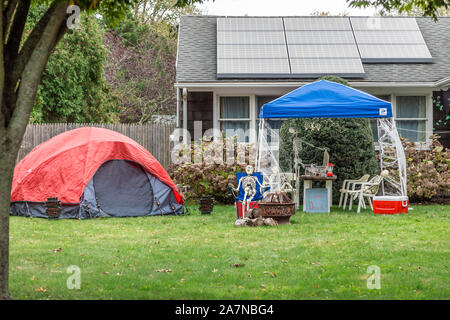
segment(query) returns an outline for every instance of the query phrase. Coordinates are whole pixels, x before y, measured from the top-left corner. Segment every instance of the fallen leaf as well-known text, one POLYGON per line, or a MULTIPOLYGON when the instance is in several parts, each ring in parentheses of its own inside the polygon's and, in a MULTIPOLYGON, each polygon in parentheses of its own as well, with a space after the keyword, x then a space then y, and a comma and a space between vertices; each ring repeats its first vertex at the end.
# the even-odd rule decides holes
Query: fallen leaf
POLYGON ((62 248, 57 248, 53 250, 53 253, 56 253, 62 251, 62 248))

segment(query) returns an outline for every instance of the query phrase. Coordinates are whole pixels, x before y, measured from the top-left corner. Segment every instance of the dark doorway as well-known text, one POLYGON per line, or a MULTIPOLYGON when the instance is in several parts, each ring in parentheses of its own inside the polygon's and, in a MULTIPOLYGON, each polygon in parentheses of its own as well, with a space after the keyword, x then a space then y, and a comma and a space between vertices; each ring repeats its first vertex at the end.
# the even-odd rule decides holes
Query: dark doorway
POLYGON ((96 198, 99 206, 104 212, 112 216, 139 216, 146 215, 152 212, 153 196, 153 191, 146 173, 142 167, 136 163, 124 160, 112 160, 103 164, 94 175, 94 186, 96 198))

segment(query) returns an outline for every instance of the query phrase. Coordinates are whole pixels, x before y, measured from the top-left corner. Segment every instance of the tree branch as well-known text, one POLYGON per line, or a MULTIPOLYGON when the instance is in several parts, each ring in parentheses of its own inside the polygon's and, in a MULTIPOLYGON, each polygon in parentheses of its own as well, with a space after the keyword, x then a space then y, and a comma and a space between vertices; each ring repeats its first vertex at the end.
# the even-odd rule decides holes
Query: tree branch
MULTIPOLYGON (((1 107, 3 104, 3 93, 5 81, 5 74, 3 56, 4 58, 3 51, 3 36, 4 16, 2 13, 0 16, 0 72, 0 137, 4 137, 5 135, 4 134, 6 129, 4 115, 1 107)), ((3 6, 4 4, 2 0, 0 3, 0 12, 4 13, 3 12, 3 6)), ((8 2, 9 6, 10 2, 8 2)), ((2 141, 0 141, 1 145, 2 141)))
POLYGON ((14 63, 14 67, 10 74, 10 81, 15 85, 19 79, 29 59, 40 39, 51 17, 54 12, 56 7, 56 3, 53 3, 51 6, 41 18, 27 38, 20 51, 15 62, 14 63))
POLYGON ((65 20, 61 25, 59 29, 54 42, 51 48, 50 53, 51 54, 54 50, 56 46, 62 38, 69 30, 66 25, 65 20))
POLYGON ((8 126, 8 131, 12 142, 16 144, 20 144, 27 125, 29 120, 29 116, 34 105, 37 89, 41 79, 45 66, 52 51, 57 42, 58 36, 61 35, 61 29, 66 19, 66 12, 68 5, 66 2, 58 2, 53 13, 48 22, 43 32, 41 37, 31 55, 24 69, 22 76, 20 85, 18 89, 16 106, 13 111, 11 120, 8 126))
POLYGON ((9 0, 6 7, 3 11, 2 9, 3 16, 3 20, 2 24, 3 28, 3 37, 5 40, 7 34, 9 30, 9 26, 10 26, 13 15, 19 1, 20 0, 9 0))
POLYGON ((4 84, 7 84, 3 88, 1 111, 4 117, 3 125, 7 126, 12 113, 12 111, 15 106, 15 90, 18 79, 12 80, 12 70, 14 70, 15 65, 15 61, 17 57, 25 25, 31 2, 31 0, 25 0, 19 2, 15 11, 14 18, 12 22, 11 29, 8 35, 7 42, 3 49, 4 59, 3 67, 5 74, 5 80, 4 84))
POLYGON ((7 74, 12 68, 14 60, 16 59, 21 41, 31 2, 31 0, 23 0, 19 2, 19 3, 15 12, 13 21, 11 27, 11 29, 8 35, 7 43, 5 47, 5 70, 7 74))

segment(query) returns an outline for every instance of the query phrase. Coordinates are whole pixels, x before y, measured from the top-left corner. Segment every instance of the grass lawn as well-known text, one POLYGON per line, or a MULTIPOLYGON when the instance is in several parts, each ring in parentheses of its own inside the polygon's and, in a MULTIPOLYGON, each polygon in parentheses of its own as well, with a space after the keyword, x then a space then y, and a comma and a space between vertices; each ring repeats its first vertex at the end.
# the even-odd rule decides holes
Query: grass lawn
POLYGON ((292 219, 292 225, 259 228, 234 227, 234 208, 230 206, 216 206, 211 216, 192 215, 184 216, 49 221, 35 218, 11 217, 10 291, 14 299, 450 299, 450 293, 450 206, 416 206, 408 214, 385 216, 363 211, 359 214, 333 208, 331 215, 297 213, 292 219), (77 265, 81 270, 81 290, 69 290, 66 285, 67 267, 77 265), (368 290, 367 285, 367 268, 372 264, 381 268, 381 290, 368 290))

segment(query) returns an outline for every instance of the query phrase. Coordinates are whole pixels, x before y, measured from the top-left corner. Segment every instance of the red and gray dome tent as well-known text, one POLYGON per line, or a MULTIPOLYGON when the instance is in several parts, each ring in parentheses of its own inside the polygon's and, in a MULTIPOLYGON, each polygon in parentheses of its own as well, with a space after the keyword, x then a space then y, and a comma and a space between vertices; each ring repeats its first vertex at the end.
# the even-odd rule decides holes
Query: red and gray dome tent
POLYGON ((184 198, 160 163, 143 147, 133 140, 119 133, 101 128, 85 127, 60 134, 34 148, 15 168, 11 196, 11 215, 38 217, 47 217, 45 204, 48 198, 58 198, 62 205, 59 218, 78 218, 138 216, 176 214, 182 214, 184 198))

